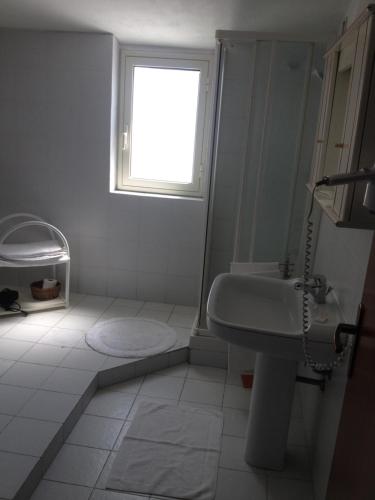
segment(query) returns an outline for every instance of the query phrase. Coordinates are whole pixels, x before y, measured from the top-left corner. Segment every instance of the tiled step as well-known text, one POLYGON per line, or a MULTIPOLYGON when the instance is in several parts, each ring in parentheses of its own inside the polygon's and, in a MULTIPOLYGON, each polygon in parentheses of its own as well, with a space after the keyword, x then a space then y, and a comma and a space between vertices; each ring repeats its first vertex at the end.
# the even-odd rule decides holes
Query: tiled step
POLYGON ((8 385, 0 386, 4 393, 0 398, 2 404, 14 408, 11 412, 17 416, 0 415, 0 429, 5 428, 1 434, 0 469, 0 500, 25 500, 29 498, 93 396, 97 389, 179 364, 187 361, 190 349, 183 347, 151 357, 132 361, 121 358, 108 358, 103 367, 98 372, 61 368, 57 368, 50 379, 49 385, 33 391, 33 396, 27 393, 33 389, 8 385), (64 386, 70 386, 69 393, 65 392, 64 386), (20 410, 16 411, 18 403, 20 410))

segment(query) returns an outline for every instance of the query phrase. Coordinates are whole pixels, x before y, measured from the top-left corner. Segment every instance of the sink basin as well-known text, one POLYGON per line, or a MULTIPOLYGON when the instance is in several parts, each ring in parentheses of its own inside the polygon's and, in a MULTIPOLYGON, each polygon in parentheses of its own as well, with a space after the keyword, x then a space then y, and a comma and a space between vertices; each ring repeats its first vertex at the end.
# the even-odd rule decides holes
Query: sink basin
MULTIPOLYGON (((249 348, 255 351, 295 360, 303 360, 302 339, 302 291, 295 288, 296 283, 302 281, 297 279, 288 280, 252 275, 240 275, 225 273, 217 276, 212 285, 208 301, 207 310, 208 326, 214 335, 230 343, 249 348)), ((333 358, 332 339, 336 326, 341 320, 339 309, 332 293, 327 298, 327 303, 319 305, 309 299, 309 345, 313 355, 320 362, 326 362, 333 358)))
MULTIPOLYGON (((302 304, 303 292, 294 286, 302 280, 288 280, 252 275, 237 275, 228 273, 217 276, 212 285, 207 306, 207 320, 209 330, 218 337, 230 343, 245 347, 256 351, 255 376, 252 390, 244 452, 245 460, 249 465, 274 470, 281 470, 284 465, 288 436, 289 425, 299 361, 304 360, 302 337, 302 304)), ((309 301, 308 319, 309 323, 309 350, 315 361, 322 363, 332 361, 335 356, 332 346, 333 335, 337 325, 341 320, 339 309, 332 293, 327 298, 327 304, 316 305, 313 300, 309 301)))

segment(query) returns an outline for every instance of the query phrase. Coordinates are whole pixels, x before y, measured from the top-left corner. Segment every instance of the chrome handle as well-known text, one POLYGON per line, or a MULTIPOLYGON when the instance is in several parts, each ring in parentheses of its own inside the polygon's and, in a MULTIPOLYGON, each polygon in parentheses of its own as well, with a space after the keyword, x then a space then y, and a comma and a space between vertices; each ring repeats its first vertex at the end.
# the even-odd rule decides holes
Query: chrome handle
POLYGON ((350 335, 357 335, 358 331, 358 326, 355 324, 339 323, 334 333, 334 349, 335 353, 339 354, 343 351, 344 347, 343 343, 341 339, 341 335, 342 333, 350 335))
POLYGON ((122 135, 123 137, 122 146, 122 150, 127 150, 128 148, 128 126, 126 126, 124 131, 122 135))
POLYGON ((339 323, 334 333, 334 337, 333 341, 334 345, 334 349, 337 354, 339 354, 344 350, 344 345, 341 339, 341 335, 342 333, 354 336, 354 339, 349 366, 349 378, 351 375, 353 370, 353 366, 355 358, 358 341, 363 313, 363 307, 361 303, 358 308, 356 320, 354 324, 339 323))

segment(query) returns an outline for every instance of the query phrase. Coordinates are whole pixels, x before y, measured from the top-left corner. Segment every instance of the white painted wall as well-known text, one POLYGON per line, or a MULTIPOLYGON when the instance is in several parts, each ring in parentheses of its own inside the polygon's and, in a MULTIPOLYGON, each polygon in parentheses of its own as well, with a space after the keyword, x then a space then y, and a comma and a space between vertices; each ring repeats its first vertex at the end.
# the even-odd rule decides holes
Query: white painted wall
MULTIPOLYGON (((341 307, 345 321, 350 322, 354 321, 358 305, 361 300, 369 255, 373 235, 373 231, 338 228, 331 222, 327 216, 323 214, 318 236, 317 247, 314 267, 314 271, 325 275, 333 286, 341 307)), ((305 385, 299 385, 302 396, 305 423, 307 424, 308 439, 313 451, 313 475, 315 494, 315 500, 325 500, 326 493, 341 413, 347 378, 347 363, 340 368, 334 370, 332 380, 327 383, 326 391, 322 394, 316 388, 305 385)), ((349 24, 368 3, 361 0, 356 0, 351 3, 348 13, 349 24)))
MULTIPOLYGON (((0 214, 24 211, 38 214, 61 228, 68 238, 72 249, 72 289, 82 292, 192 305, 197 303, 204 223, 204 203, 200 201, 156 198, 109 193, 109 171, 115 160, 115 144, 112 134, 117 132, 114 111, 117 100, 117 87, 112 75, 117 76, 117 44, 112 35, 98 34, 60 33, 1 30, 0 35, 0 167, 1 172, 0 195, 0 214)), ((22 273, 18 279, 28 283, 31 277, 22 273)), ((0 282, 9 277, 1 271, 0 282)))

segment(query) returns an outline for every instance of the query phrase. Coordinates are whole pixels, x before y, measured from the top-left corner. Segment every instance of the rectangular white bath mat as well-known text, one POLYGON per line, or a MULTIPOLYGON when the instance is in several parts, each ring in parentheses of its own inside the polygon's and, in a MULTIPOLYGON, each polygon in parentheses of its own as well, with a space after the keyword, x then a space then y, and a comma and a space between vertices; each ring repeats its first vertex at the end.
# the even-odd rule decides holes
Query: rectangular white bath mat
POLYGON ((222 412, 198 408, 173 406, 161 403, 141 402, 121 446, 112 468, 106 488, 133 493, 140 493, 187 500, 213 500, 215 495, 223 421, 222 412))

